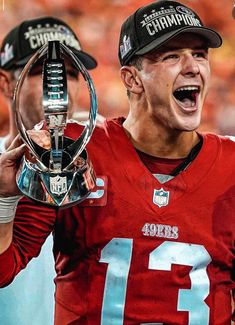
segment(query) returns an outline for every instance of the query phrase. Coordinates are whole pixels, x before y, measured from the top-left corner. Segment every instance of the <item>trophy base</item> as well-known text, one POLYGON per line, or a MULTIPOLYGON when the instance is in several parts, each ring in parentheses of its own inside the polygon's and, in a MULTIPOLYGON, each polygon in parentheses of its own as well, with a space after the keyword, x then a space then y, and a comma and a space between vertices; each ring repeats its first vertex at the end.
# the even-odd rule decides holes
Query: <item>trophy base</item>
POLYGON ((59 173, 53 172, 42 172, 38 167, 36 163, 33 163, 23 157, 20 168, 17 174, 16 181, 21 192, 26 196, 38 202, 52 206, 63 207, 71 206, 82 202, 90 193, 95 186, 96 177, 91 163, 87 156, 86 150, 84 150, 81 155, 74 163, 72 170, 63 170, 59 173))

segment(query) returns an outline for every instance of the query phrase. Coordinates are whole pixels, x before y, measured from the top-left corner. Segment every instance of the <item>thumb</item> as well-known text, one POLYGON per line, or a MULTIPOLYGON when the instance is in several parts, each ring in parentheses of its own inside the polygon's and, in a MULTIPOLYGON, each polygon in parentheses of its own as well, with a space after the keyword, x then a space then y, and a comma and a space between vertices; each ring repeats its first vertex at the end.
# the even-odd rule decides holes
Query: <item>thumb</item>
POLYGON ((19 147, 22 143, 22 141, 19 134, 13 139, 13 140, 11 144, 9 146, 6 151, 9 151, 13 149, 14 148, 15 148, 19 147))
POLYGON ((6 160, 16 161, 17 160, 22 157, 26 150, 26 146, 25 144, 22 144, 18 147, 11 149, 13 150, 8 150, 11 148, 7 148, 9 149, 2 155, 4 155, 6 160))

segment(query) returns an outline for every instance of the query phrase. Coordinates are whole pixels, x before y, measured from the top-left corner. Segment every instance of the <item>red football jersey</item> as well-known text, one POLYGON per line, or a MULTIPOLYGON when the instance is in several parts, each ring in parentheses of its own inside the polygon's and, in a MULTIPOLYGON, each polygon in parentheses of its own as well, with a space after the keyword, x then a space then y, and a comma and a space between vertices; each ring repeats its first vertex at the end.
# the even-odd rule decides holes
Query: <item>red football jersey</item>
MULTIPOLYGON (((97 175, 97 187, 82 204, 66 209, 53 209, 22 201, 17 210, 14 232, 14 241, 7 251, 0 256, 0 284, 4 285, 9 282, 20 269, 25 266, 30 258, 37 255, 43 242, 52 229, 54 233, 54 250, 56 270, 56 303, 55 324, 60 325, 154 325, 158 324, 179 325, 231 325, 232 314, 231 293, 234 288, 235 224, 235 144, 231 139, 210 134, 203 135, 203 146, 195 160, 180 174, 162 185, 144 165, 121 126, 121 120, 114 120, 105 123, 104 127, 96 128, 87 149, 97 175)), ((77 132, 76 125, 67 129, 67 136, 74 137, 77 132)))

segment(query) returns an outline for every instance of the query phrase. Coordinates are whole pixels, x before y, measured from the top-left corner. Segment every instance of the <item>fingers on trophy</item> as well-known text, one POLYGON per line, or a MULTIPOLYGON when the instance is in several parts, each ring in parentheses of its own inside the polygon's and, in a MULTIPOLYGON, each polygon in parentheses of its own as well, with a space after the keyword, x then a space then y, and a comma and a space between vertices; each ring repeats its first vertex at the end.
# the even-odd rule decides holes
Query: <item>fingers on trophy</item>
POLYGON ((13 104, 16 118, 16 123, 20 134, 28 149, 28 153, 24 155, 20 168, 17 174, 17 184, 21 192, 26 196, 38 202, 60 207, 69 206, 81 202, 88 196, 95 185, 95 174, 86 150, 86 146, 90 139, 95 126, 97 113, 97 99, 93 82, 85 67, 69 48, 59 41, 49 41, 36 52, 26 65, 21 74, 16 85, 13 104), (89 118, 84 127, 80 135, 76 139, 72 139, 66 136, 65 133, 68 121, 68 111, 69 103, 68 88, 65 59, 70 62, 83 77, 88 88, 90 99, 90 109, 89 118), (31 70, 41 64, 42 68, 42 86, 40 100, 40 104, 32 105, 32 111, 35 107, 35 115, 38 118, 32 123, 28 123, 21 95, 22 88, 31 70))

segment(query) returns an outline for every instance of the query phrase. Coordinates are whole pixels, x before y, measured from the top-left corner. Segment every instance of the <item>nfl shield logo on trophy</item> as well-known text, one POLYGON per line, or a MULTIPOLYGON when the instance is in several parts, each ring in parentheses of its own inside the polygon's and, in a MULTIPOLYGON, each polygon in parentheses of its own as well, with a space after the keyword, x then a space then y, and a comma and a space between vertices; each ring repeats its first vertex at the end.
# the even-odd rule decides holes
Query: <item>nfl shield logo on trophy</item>
POLYGON ((169 195, 170 195, 169 191, 164 191, 164 189, 162 188, 159 190, 154 189, 153 198, 153 203, 157 205, 158 207, 167 206, 169 202, 169 195))
POLYGON ((50 177, 50 189, 51 193, 58 195, 62 194, 67 192, 67 179, 64 175, 64 177, 62 177, 58 175, 54 177, 50 177))

